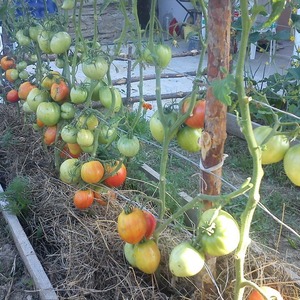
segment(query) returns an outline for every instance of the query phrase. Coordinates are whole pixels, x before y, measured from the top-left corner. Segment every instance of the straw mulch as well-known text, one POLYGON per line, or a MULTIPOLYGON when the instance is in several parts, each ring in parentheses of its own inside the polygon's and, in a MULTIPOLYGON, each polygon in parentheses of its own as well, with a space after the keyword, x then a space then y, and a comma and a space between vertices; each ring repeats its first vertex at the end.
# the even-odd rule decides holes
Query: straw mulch
MULTIPOLYGON (((0 143, 0 172, 8 183, 12 181, 15 176, 25 176, 30 180, 31 198, 30 213, 21 221, 60 299, 202 299, 201 285, 197 278, 187 279, 176 279, 172 277, 167 266, 169 252, 179 242, 189 238, 189 233, 171 228, 162 233, 159 244, 162 254, 162 259, 159 277, 146 275, 128 265, 123 254, 123 244, 116 231, 116 219, 125 202, 121 194, 131 195, 127 190, 120 190, 117 199, 110 201, 107 206, 100 206, 95 203, 92 208, 86 211, 79 211, 73 207, 72 196, 76 188, 62 183, 55 172, 52 149, 43 147, 41 133, 35 132, 30 124, 24 125, 23 116, 19 117, 15 110, 12 106, 0 105, 1 122, 0 127, 1 136, 0 143)), ((300 288, 292 281, 287 268, 295 273, 300 272, 280 260, 276 253, 268 252, 255 244, 249 250, 245 268, 247 278, 252 279, 259 284, 269 285, 281 291, 285 300, 291 300, 300 299, 300 288)), ((206 298, 210 300, 223 299, 229 300, 233 298, 234 274, 234 256, 227 256, 218 261, 218 274, 215 279, 218 289, 206 298)))

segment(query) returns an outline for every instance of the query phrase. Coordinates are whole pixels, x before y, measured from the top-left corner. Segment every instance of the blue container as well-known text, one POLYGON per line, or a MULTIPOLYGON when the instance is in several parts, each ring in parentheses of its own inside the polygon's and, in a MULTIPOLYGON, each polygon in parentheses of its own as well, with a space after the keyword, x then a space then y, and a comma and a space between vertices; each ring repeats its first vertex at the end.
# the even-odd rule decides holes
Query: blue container
POLYGON ((196 50, 200 50, 200 41, 198 36, 190 36, 189 38, 188 49, 189 51, 196 50))
POLYGON ((15 4, 17 8, 16 7, 16 12, 17 16, 18 16, 29 13, 32 17, 40 19, 40 18, 44 18, 47 13, 52 14, 57 12, 57 7, 55 3, 51 0, 24 0, 22 1, 16 1, 15 4))

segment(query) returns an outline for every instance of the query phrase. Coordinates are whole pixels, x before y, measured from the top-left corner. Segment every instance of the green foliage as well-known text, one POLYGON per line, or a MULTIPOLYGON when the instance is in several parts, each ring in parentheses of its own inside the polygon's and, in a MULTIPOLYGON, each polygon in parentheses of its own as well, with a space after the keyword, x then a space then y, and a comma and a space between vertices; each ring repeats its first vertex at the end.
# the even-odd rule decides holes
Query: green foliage
POLYGON ((232 74, 228 74, 224 79, 220 79, 214 80, 211 84, 213 91, 214 96, 221 102, 226 105, 230 106, 232 103, 231 94, 234 89, 235 91, 235 79, 233 75, 232 74))
POLYGON ((30 184, 28 178, 19 176, 21 177, 15 177, 13 181, 8 185, 6 191, 5 189, 4 195, 8 203, 7 207, 6 208, 12 213, 18 216, 26 216, 27 213, 28 215, 29 210, 29 206, 31 202, 30 197, 31 196, 30 189, 30 184))

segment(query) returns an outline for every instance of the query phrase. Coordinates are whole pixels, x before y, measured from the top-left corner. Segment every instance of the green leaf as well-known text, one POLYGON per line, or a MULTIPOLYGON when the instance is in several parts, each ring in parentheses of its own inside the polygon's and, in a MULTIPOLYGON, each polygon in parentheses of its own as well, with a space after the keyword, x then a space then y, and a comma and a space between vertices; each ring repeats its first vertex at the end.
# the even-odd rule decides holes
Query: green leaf
POLYGON ((229 74, 223 79, 218 79, 214 80, 211 84, 214 96, 221 102, 226 105, 231 105, 232 101, 231 97, 231 93, 235 88, 235 79, 233 75, 229 74))
POLYGON ((280 16, 285 6, 286 2, 286 0, 273 0, 272 3, 272 11, 269 17, 265 23, 263 24, 263 28, 266 28, 271 26, 280 16))
POLYGON ((291 18, 293 25, 294 28, 299 32, 300 32, 300 16, 296 14, 291 14, 291 18))

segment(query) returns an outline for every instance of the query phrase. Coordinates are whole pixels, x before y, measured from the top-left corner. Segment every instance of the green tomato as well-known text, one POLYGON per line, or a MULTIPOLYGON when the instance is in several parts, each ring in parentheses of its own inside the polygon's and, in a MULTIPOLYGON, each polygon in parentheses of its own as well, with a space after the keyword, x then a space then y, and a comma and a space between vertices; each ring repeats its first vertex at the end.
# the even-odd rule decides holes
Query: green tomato
POLYGON ((22 70, 26 69, 27 65, 27 62, 23 60, 23 61, 18 62, 16 66, 16 68, 18 71, 22 71, 22 70))
POLYGON ((22 104, 22 108, 25 113, 34 113, 33 109, 32 111, 31 109, 26 101, 25 100, 22 104))
POLYGON ((117 137, 117 128, 113 126, 109 127, 109 126, 103 123, 101 123, 100 128, 98 139, 98 142, 101 144, 109 144, 113 142, 117 137))
POLYGON ((92 145, 93 145, 94 140, 94 136, 92 132, 88 129, 80 129, 77 134, 77 143, 78 143, 80 147, 88 147, 92 145))
POLYGON ((103 79, 106 74, 108 70, 108 64, 104 58, 102 57, 97 57, 96 59, 92 61, 86 60, 82 63, 82 70, 85 75, 89 78, 95 80, 99 80, 103 79))
POLYGON ((45 90, 42 90, 38 88, 33 88, 29 93, 26 99, 26 101, 31 109, 31 110, 35 112, 40 104, 49 100, 50 98, 49 92, 45 90))
POLYGON ((62 6, 60 7, 64 10, 70 10, 74 8, 75 6, 75 0, 64 0, 62 6))
POLYGON ((286 153, 283 160, 284 170, 287 176, 290 180, 291 182, 297 186, 300 186, 300 144, 296 144, 291 147, 286 153))
MULTIPOLYGON (((164 139, 165 131, 165 129, 162 122, 161 123, 160 117, 158 111, 156 111, 152 116, 150 119, 150 130, 152 135, 154 139, 160 143, 162 143, 164 139)), ((176 112, 173 111, 169 113, 164 113, 164 118, 165 116, 166 120, 167 127, 171 127, 175 122, 177 120, 177 116, 176 112)), ((177 130, 175 130, 172 135, 172 139, 176 136, 177 132, 177 130)))
POLYGON ((217 256, 215 257, 226 255, 234 251, 237 247, 239 243, 240 239, 240 232, 239 227, 237 223, 233 217, 228 213, 226 211, 220 210, 218 214, 214 216, 217 213, 215 209, 209 209, 202 213, 201 218, 200 216, 199 226, 202 230, 201 237, 202 246, 205 253, 211 256, 217 256))
POLYGON ((64 126, 61 131, 61 137, 64 142, 68 143, 73 144, 77 143, 77 135, 78 131, 77 128, 69 124, 68 124, 64 126))
POLYGON ((199 152, 201 148, 202 129, 190 128, 192 127, 185 126, 178 131, 177 136, 177 141, 179 146, 183 149, 190 152, 199 152))
POLYGON ((92 153, 94 149, 94 145, 93 144, 89 146, 80 146, 82 150, 84 153, 88 153, 91 154, 92 153))
POLYGON ((55 66, 60 69, 62 69, 64 66, 64 59, 62 58, 56 57, 55 60, 55 66))
POLYGON ((75 114, 75 112, 76 112, 74 107, 71 103, 67 102, 66 102, 61 105, 61 118, 66 120, 70 120, 74 118, 75 114))
POLYGON ((99 97, 101 104, 106 108, 110 110, 113 104, 113 92, 114 94, 114 99, 115 99, 113 111, 116 112, 120 111, 120 110, 122 106, 122 98, 120 93, 119 90, 113 87, 104 86, 99 88, 99 97))
POLYGON ((16 34, 17 42, 18 40, 19 45, 24 46, 29 46, 31 42, 31 40, 28 36, 24 35, 24 31, 22 30, 18 30, 16 34))
POLYGON ((128 157, 133 157, 138 153, 140 148, 140 144, 138 139, 135 135, 131 138, 128 137, 124 135, 125 136, 120 137, 120 138, 117 143, 117 147, 120 153, 125 156, 128 157))
POLYGON ((166 68, 170 62, 172 57, 172 53, 171 48, 167 45, 162 44, 158 44, 155 49, 156 59, 156 61, 159 67, 164 68, 166 68))
POLYGON ((67 33, 68 32, 63 31, 55 33, 51 39, 50 43, 50 47, 51 51, 55 54, 61 54, 69 50, 72 41, 71 36, 67 33))
POLYGON ((132 267, 136 267, 136 265, 135 258, 133 254, 134 254, 134 245, 129 243, 125 243, 124 246, 124 253, 125 257, 128 262, 132 267))
POLYGON ((70 91, 70 98, 72 103, 77 104, 81 104, 85 102, 87 100, 88 92, 86 88, 82 86, 73 86, 70 91))
POLYGON ((51 54, 53 53, 50 46, 50 42, 53 34, 52 33, 52 32, 46 30, 42 30, 38 35, 37 40, 40 50, 46 54, 51 54))
POLYGON ((204 254, 198 251, 188 242, 183 242, 173 248, 170 254, 169 261, 169 267, 172 274, 178 277, 186 277, 193 276, 200 272, 204 266, 205 258, 204 254))
POLYGON ((55 125, 59 122, 60 116, 60 107, 57 103, 53 102, 43 102, 38 105, 36 113, 38 119, 42 121, 46 126, 51 126, 55 125))
POLYGON ((74 184, 79 183, 79 182, 81 178, 81 164, 79 160, 75 158, 71 158, 73 159, 68 159, 63 162, 60 167, 60 174, 59 176, 61 181, 62 181, 68 184, 74 184))
POLYGON ((282 135, 275 135, 270 138, 265 144, 262 144, 264 141, 272 131, 272 128, 268 126, 260 126, 256 128, 255 128, 253 132, 258 145, 261 146, 262 153, 261 154, 261 161, 263 165, 269 164, 276 163, 282 160, 283 159, 286 152, 289 148, 290 145, 288 140, 286 136, 282 135))
POLYGON ((43 29, 42 25, 38 24, 37 25, 31 26, 29 28, 29 35, 32 40, 36 42, 37 42, 38 36, 41 32, 43 29))
POLYGON ((21 72, 20 70, 19 77, 20 79, 24 80, 28 79, 29 75, 28 71, 24 70, 22 70, 21 72))

